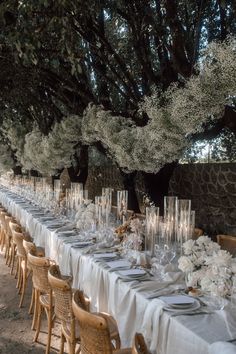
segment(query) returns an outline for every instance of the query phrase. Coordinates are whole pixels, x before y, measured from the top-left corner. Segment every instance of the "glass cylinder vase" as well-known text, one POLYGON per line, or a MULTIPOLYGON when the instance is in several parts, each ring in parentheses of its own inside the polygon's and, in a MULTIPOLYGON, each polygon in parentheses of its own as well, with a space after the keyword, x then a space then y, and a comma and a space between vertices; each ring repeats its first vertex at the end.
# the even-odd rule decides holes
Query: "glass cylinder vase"
POLYGON ((145 250, 150 256, 154 256, 155 244, 158 244, 158 238, 157 240, 158 235, 159 221, 159 208, 157 207, 147 207, 146 210, 146 226, 145 245, 145 250))

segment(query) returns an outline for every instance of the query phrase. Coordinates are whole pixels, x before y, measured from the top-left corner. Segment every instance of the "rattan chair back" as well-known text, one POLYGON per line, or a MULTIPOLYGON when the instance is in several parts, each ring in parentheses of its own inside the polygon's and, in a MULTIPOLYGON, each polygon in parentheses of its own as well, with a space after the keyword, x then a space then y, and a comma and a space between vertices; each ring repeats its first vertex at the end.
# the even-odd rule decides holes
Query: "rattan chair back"
POLYGON ((57 318, 62 321, 67 322, 71 321, 71 320, 74 316, 73 317, 72 306, 72 291, 70 283, 70 278, 64 279, 62 277, 58 266, 56 265, 52 265, 49 269, 48 273, 48 277, 49 283, 50 284, 53 291, 55 304, 54 305, 54 311, 57 318))
POLYGON ((96 354, 100 353, 107 354, 112 354, 112 347, 110 335, 107 320, 100 316, 91 313, 85 310, 81 307, 79 302, 78 291, 76 291, 73 297, 72 304, 73 311, 75 316, 78 321, 79 325, 80 337, 81 343, 80 341, 81 354, 96 354))
POLYGON ((191 237, 195 240, 199 237, 203 235, 203 233, 204 233, 202 229, 198 228, 195 228, 193 232, 193 237, 191 237))
POLYGON ((36 246, 33 242, 29 241, 28 241, 24 239, 23 242, 23 246, 27 255, 28 255, 29 251, 34 250, 32 251, 36 251, 36 246))
POLYGON ((13 217, 9 215, 5 215, 6 230, 8 237, 11 237, 12 236, 10 227, 9 223, 13 221, 13 217))
POLYGON ((136 333, 133 341, 132 350, 132 354, 149 354, 149 352, 146 345, 143 335, 140 333, 136 333))
POLYGON ((20 225, 12 220, 9 222, 9 226, 12 237, 13 235, 13 231, 20 232, 21 232, 21 228, 20 225))
POLYGON ((85 298, 84 294, 82 290, 77 290, 74 294, 74 299, 78 306, 79 305, 83 310, 87 311, 90 311, 90 302, 88 298, 85 298))
POLYGON ((22 259, 26 259, 26 254, 25 250, 23 246, 24 235, 21 233, 14 230, 12 230, 13 240, 13 241, 16 246, 16 252, 17 256, 21 257, 22 259))
POLYGON ((50 265, 50 261, 48 258, 44 257, 37 256, 36 251, 37 250, 30 250, 28 254, 28 259, 29 265, 31 268, 33 272, 33 278, 32 276, 33 284, 34 288, 41 292, 42 293, 50 293, 51 289, 50 285, 48 281, 48 272, 50 265))
POLYGON ((1 224, 4 231, 6 234, 7 229, 6 220, 5 221, 6 216, 10 216, 9 215, 7 212, 3 211, 1 211, 0 214, 1 224))
POLYGON ((226 235, 217 235, 217 243, 220 245, 222 249, 226 250, 232 254, 234 257, 236 254, 236 236, 226 235))

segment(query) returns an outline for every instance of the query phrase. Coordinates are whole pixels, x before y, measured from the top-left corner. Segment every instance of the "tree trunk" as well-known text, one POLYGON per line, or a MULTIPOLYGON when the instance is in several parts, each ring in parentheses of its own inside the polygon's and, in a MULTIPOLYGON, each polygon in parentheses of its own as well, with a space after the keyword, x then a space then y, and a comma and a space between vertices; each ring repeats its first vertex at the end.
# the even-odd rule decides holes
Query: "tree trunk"
POLYGON ((12 168, 14 175, 14 176, 18 175, 22 175, 22 170, 21 166, 16 166, 12 168))
POLYGON ((123 181, 124 189, 128 191, 128 209, 131 210, 132 210, 137 213, 140 213, 139 205, 135 189, 135 182, 136 172, 130 173, 124 173, 121 169, 120 171, 123 181))
POLYGON ((75 158, 77 159, 77 166, 72 166, 67 169, 70 179, 71 182, 83 183, 83 185, 85 185, 88 174, 88 146, 82 146, 80 150, 80 154, 79 157, 75 158))
POLYGON ((147 173, 143 173, 143 175, 145 186, 146 191, 150 197, 151 199, 155 204, 156 205, 160 207, 160 214, 163 215, 164 207, 164 196, 168 195, 169 185, 170 180, 175 169, 178 163, 176 162, 171 162, 173 163, 166 164, 159 172, 155 174, 147 173))

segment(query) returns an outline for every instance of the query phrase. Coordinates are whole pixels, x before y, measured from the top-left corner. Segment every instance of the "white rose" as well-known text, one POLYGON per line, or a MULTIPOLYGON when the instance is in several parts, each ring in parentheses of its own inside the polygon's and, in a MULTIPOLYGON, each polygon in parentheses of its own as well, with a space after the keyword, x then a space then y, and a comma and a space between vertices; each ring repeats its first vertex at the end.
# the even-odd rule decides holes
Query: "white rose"
POLYGON ((200 236, 196 241, 196 245, 199 246, 200 250, 201 249, 205 246, 206 246, 210 243, 212 242, 211 238, 210 238, 207 236, 200 236))
POLYGON ((209 276, 205 276, 200 280, 200 284, 203 291, 210 291, 211 285, 212 285, 212 281, 211 278, 207 277, 209 276))
POLYGON ((228 252, 224 250, 219 250, 218 252, 214 252, 212 256, 206 258, 206 264, 209 265, 214 265, 214 264, 218 266, 219 267, 227 267, 231 265, 232 255, 228 252))
POLYGON ((194 265, 188 257, 183 256, 181 257, 180 257, 178 261, 178 265, 179 269, 183 271, 184 272, 192 272, 194 269, 194 265))
POLYGON ((183 244, 184 254, 189 255, 192 253, 195 245, 195 241, 191 239, 187 241, 183 244))

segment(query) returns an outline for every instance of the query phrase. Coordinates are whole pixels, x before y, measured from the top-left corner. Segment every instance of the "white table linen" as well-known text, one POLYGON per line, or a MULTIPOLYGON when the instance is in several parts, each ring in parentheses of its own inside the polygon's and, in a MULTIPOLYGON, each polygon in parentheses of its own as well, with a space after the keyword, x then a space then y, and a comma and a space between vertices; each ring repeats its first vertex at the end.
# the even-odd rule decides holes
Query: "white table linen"
POLYGON ((34 217, 33 213, 37 214, 37 208, 2 187, 0 193, 0 201, 7 210, 21 222, 34 239, 37 246, 45 247, 46 255, 57 262, 64 274, 73 276, 73 288, 81 288, 90 297, 92 310, 109 312, 117 321, 123 347, 129 347, 136 331, 142 332, 151 351, 160 354, 206 354, 210 350, 211 344, 219 340, 226 341, 236 337, 236 314, 231 309, 208 314, 200 313, 193 315, 176 315, 163 310, 164 303, 158 298, 149 299, 148 296, 166 294, 177 289, 181 281, 181 272, 169 273, 165 282, 161 283, 154 279, 144 282, 138 282, 136 278, 128 282, 120 279, 118 272, 110 271, 108 267, 102 262, 95 261, 93 256, 87 253, 88 248, 74 248, 70 240, 75 240, 81 236, 67 237, 60 233, 60 229, 52 230, 49 222, 44 221, 40 216, 34 217))

